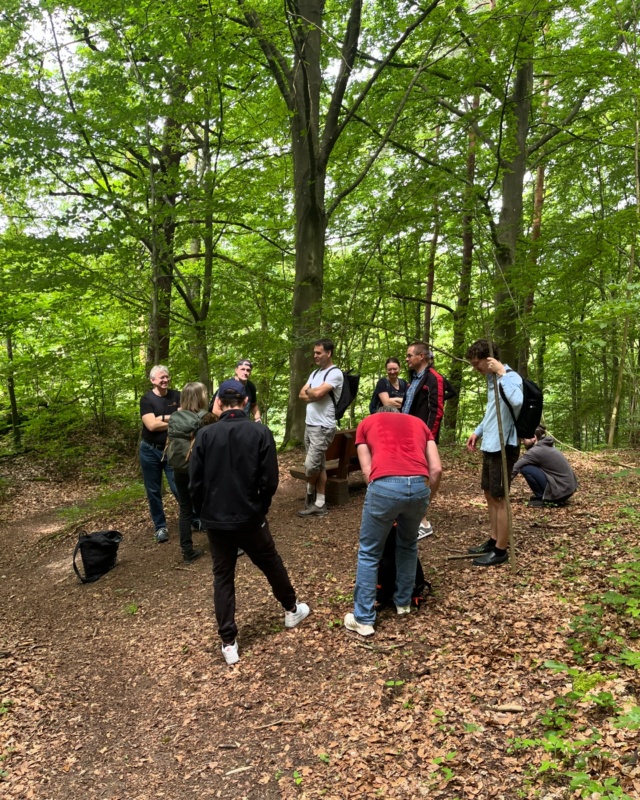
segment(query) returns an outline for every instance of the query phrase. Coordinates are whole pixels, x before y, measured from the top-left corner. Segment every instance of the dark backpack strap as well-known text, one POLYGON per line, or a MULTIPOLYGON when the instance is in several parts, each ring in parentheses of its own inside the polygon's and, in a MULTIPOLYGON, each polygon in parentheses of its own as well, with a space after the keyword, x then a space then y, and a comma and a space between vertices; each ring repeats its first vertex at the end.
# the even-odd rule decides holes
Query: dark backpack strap
MULTIPOLYGON (((329 393, 328 393, 333 403, 334 407, 334 411, 337 410, 337 406, 333 389, 331 389, 329 393)), ((336 364, 328 368, 323 377, 323 382, 325 382, 327 376, 331 370, 335 369, 339 369, 336 364)))
POLYGON ((76 557, 78 552, 80 548, 80 540, 79 538, 74 550, 73 559, 73 567, 76 574, 83 584, 90 582, 82 577, 80 573, 76 564, 76 557))
MULTIPOLYGON (((517 423, 517 419, 514 413, 513 408, 507 398, 501 385, 499 385, 499 392, 502 399, 506 404, 511 415, 515 426, 517 423)), ((507 370, 510 372, 513 370, 507 370)))

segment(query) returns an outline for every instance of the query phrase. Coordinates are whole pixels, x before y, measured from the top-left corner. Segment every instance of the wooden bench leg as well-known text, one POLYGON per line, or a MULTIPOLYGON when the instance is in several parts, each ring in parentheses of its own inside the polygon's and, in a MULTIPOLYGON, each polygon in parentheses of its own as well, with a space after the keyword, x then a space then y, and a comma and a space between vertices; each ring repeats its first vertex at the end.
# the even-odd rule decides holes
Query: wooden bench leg
POLYGON ((343 505, 349 503, 348 480, 346 479, 334 478, 328 478, 325 493, 327 505, 343 505))

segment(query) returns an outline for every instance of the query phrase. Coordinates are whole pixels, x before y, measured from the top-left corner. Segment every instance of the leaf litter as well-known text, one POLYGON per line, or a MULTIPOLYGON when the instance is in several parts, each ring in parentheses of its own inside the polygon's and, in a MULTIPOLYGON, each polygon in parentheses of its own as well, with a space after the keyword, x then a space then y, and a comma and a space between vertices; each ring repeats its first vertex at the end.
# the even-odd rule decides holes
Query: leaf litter
MULTIPOLYGON (((436 592, 418 612, 400 620, 388 610, 380 613, 373 642, 351 641, 340 622, 351 607, 363 493, 355 483, 349 503, 314 521, 297 518, 305 486, 288 475, 288 466, 301 457, 294 453, 281 457, 282 483, 270 514, 270 526, 301 600, 309 602, 313 613, 299 628, 289 631, 265 580, 245 556, 237 564, 237 601, 241 662, 232 669, 223 663, 213 615, 209 556, 180 571, 175 507, 168 498, 170 544, 161 547, 154 544, 144 503, 93 522, 93 528, 117 528, 125 534, 117 568, 95 584, 81 586, 72 576, 60 582, 60 570, 70 573, 73 535, 43 543, 41 535, 70 497, 76 502, 82 486, 26 482, 16 488, 3 511, 0 622, 0 789, 7 798, 175 798, 514 798, 542 793, 550 797, 580 796, 563 785, 529 780, 542 762, 535 748, 513 753, 512 742, 539 734, 540 718, 570 686, 565 673, 542 668, 544 662, 570 663, 566 630, 593 592, 607 590, 612 566, 624 556, 619 547, 640 547, 636 517, 619 509, 637 508, 639 478, 635 473, 615 478, 615 492, 602 482, 603 468, 574 461, 583 489, 567 509, 526 509, 524 483, 516 484, 513 504, 519 571, 514 578, 507 567, 483 571, 464 561, 446 561, 451 548, 461 552, 488 537, 488 522, 478 485, 478 463, 445 447, 443 489, 429 512, 436 534, 420 543, 419 553, 436 592)), ((597 767, 600 781, 614 775, 629 794, 640 790, 634 733, 608 725, 605 731, 606 746, 620 756, 618 763, 603 757, 597 767)), ((637 671, 617 665, 607 689, 633 707, 638 687, 637 671)), ((579 709, 586 727, 594 724, 590 703, 579 709)))

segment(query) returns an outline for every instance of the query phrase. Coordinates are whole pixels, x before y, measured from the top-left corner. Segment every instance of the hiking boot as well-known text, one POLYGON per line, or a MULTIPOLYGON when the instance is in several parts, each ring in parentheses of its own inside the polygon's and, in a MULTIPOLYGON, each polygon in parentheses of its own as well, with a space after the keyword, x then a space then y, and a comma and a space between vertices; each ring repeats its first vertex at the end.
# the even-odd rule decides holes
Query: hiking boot
POLYGON ((420 541, 420 540, 433 534, 433 528, 430 522, 427 522, 426 525, 420 524, 418 531, 417 540, 420 541))
POLYGON ((169 541, 169 534, 167 528, 163 527, 155 531, 155 539, 156 543, 163 543, 169 541))
POLYGON ((545 507, 545 503, 542 499, 538 498, 534 498, 536 499, 529 500, 527 504, 528 507, 533 508, 543 508, 545 507))
POLYGON ((396 606, 397 615, 409 615, 411 611, 411 606, 409 605, 407 606, 396 606))
POLYGON ((226 665, 232 665, 238 662, 239 658, 237 641, 235 641, 231 644, 225 645, 224 643, 222 646, 222 653, 225 659, 226 665))
POLYGON ((477 546, 469 548, 467 552, 474 555, 479 555, 491 552, 494 548, 495 544, 495 540, 490 538, 487 542, 477 546))
POLYGON ((201 549, 192 548, 191 550, 183 553, 183 563, 188 564, 194 563, 197 559, 203 555, 204 551, 201 549))
POLYGON ((309 615, 310 609, 308 605, 304 603, 298 603, 296 606, 295 611, 285 611, 285 628, 292 628, 296 626, 309 615))
POLYGON ((305 509, 309 508, 310 506, 314 504, 316 499, 316 495, 315 491, 312 493, 308 493, 306 494, 305 505, 305 509))
POLYGON ((372 636, 375 632, 373 625, 362 624, 356 621, 353 613, 347 613, 344 620, 345 629, 358 633, 362 636, 372 636))
POLYGON ((326 503, 319 507, 314 503, 303 510, 298 511, 298 517, 304 517, 323 516, 327 514, 328 510, 326 506, 326 503))

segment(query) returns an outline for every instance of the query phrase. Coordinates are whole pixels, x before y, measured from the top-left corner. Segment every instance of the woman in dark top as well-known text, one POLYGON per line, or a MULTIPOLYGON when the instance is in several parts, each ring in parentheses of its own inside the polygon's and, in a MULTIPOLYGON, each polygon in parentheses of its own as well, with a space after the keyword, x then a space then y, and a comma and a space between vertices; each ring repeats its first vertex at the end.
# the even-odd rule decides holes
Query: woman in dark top
POLYGON ((407 382, 403 379, 399 377, 400 367, 400 363, 398 359, 394 357, 390 357, 386 362, 385 366, 387 374, 387 378, 381 378, 378 382, 374 391, 374 396, 376 399, 376 408, 383 406, 394 406, 401 409, 407 388, 407 382))

